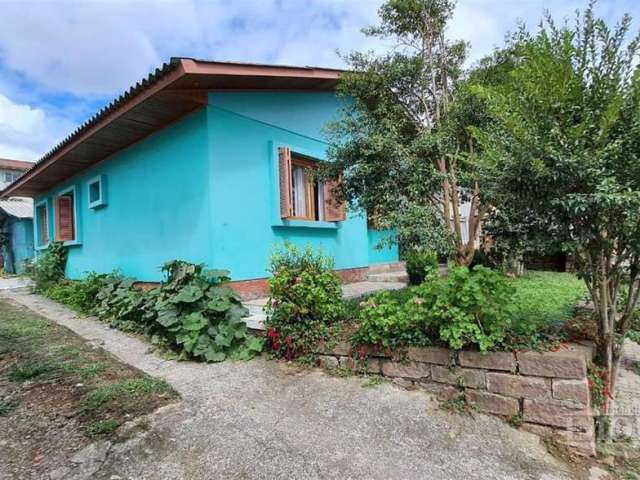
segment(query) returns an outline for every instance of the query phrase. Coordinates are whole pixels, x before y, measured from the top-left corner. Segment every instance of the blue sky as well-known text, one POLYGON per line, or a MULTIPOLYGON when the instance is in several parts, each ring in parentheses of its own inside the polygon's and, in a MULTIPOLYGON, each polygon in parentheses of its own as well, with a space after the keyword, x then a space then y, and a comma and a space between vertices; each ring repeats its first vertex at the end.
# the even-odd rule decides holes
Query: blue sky
MULTIPOLYGON (((3 21, 0 30, 0 157, 35 161, 103 105, 172 56, 298 65, 343 66, 335 50, 384 50, 386 45, 361 35, 361 28, 375 23, 379 0, 230 0, 188 1, 150 0, 20 1, 0 0, 0 10, 3 21)), ((449 31, 449 37, 464 39, 472 43, 471 61, 480 58, 502 43, 505 34, 514 28, 518 19, 524 20, 531 29, 535 27, 546 7, 556 19, 572 18, 575 10, 586 6, 587 0, 459 0, 455 16, 449 31)), ((600 0, 597 6, 599 14, 613 23, 627 11, 634 17, 634 30, 640 29, 640 0, 600 0)))

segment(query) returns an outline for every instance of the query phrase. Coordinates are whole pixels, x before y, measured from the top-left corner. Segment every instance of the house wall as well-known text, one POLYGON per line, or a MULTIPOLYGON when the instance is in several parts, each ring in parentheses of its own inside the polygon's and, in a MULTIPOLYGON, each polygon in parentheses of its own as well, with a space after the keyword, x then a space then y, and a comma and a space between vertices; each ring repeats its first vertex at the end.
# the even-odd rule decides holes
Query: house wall
POLYGON ((10 221, 10 238, 13 255, 13 265, 16 273, 20 274, 24 273, 26 260, 33 258, 34 254, 33 233, 33 220, 29 218, 20 219, 18 218, 12 218, 10 221))
MULTIPOLYGON (((366 218, 357 212, 348 212, 347 221, 337 223, 323 222, 283 221, 280 217, 277 154, 277 146, 289 146, 293 151, 325 160, 327 144, 323 139, 323 125, 337 117, 340 106, 338 98, 333 93, 253 92, 229 93, 210 93, 208 110, 209 120, 209 156, 212 171, 211 208, 213 215, 214 266, 231 269, 233 279, 243 280, 268 276, 268 259, 275 245, 287 240, 300 246, 308 245, 321 248, 335 259, 336 269, 349 269, 369 266, 370 250, 366 218)), ((387 255, 388 261, 397 260, 397 253, 387 255)), ((377 261, 384 256, 373 255, 377 261)))
POLYGON ((398 261, 399 257, 398 245, 396 244, 389 245, 387 242, 390 240, 391 232, 384 230, 376 230, 370 229, 368 232, 368 254, 369 264, 378 264, 398 261))
POLYGON ((234 92, 236 93, 210 93, 208 106, 105 160, 36 199, 35 205, 45 200, 49 209, 49 231, 53 232, 53 197, 71 186, 75 186, 78 241, 70 245, 66 273, 69 278, 81 278, 88 270, 104 273, 118 269, 125 275, 144 281, 157 281, 161 279, 160 265, 173 258, 206 264, 211 267, 230 269, 233 280, 246 280, 268 277, 268 260, 275 245, 287 240, 302 246, 307 244, 322 248, 335 259, 337 269, 363 268, 374 262, 397 260, 397 250, 373 254, 365 217, 357 212, 349 212, 345 222, 286 222, 279 218, 277 147, 283 145, 316 158, 325 159, 327 144, 323 141, 322 128, 327 122, 336 118, 340 104, 333 93, 234 92), (95 209, 89 208, 87 183, 98 175, 104 175, 107 206, 95 209))
POLYGON ((76 216, 78 235, 78 245, 70 245, 66 273, 69 278, 81 278, 88 271, 104 273, 119 269, 124 275, 147 281, 156 281, 163 278, 159 268, 166 261, 177 258, 195 262, 208 262, 211 250, 209 198, 209 165, 207 159, 207 111, 203 108, 162 130, 118 153, 36 199, 35 204, 46 198, 49 208, 49 231, 53 233, 53 196, 71 186, 76 185, 76 216), (107 206, 89 209, 87 182, 98 175, 104 175, 107 206))

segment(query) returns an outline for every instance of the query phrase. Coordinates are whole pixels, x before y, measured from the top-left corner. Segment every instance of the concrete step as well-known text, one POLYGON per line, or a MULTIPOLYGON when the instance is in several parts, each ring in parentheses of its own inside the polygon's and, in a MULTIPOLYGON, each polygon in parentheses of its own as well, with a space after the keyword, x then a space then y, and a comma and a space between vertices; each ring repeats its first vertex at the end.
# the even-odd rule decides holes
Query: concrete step
POLYGON ((265 327, 264 325, 267 318, 266 314, 253 314, 243 318, 247 328, 254 330, 259 330, 264 331, 265 327))
POLYGON ((405 262, 390 262, 392 263, 373 264, 368 267, 368 274, 374 274, 392 272, 399 272, 397 271, 404 272, 406 269, 405 262))
POLYGON ((249 310, 249 314, 252 315, 260 315, 264 314, 264 307, 260 305, 255 305, 247 303, 242 304, 249 310))
POLYGON ((406 283, 402 282, 378 282, 365 281, 348 284, 342 286, 343 294, 343 298, 350 299, 358 298, 382 291, 395 290, 401 289, 406 287, 406 283))
POLYGON ((33 293, 33 288, 31 287, 13 287, 15 288, 7 289, 0 289, 0 293, 2 291, 9 292, 15 294, 29 294, 33 293))
POLYGON ((407 273, 403 271, 398 272, 391 272, 371 274, 367 274, 366 277, 367 281, 374 282, 380 282, 407 283, 409 279, 407 273))

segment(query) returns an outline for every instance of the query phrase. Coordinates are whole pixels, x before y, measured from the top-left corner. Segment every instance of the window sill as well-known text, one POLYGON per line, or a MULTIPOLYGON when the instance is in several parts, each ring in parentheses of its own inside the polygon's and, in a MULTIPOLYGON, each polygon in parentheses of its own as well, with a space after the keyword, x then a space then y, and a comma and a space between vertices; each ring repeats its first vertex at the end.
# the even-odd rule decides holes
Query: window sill
POLYGON ((64 247, 71 246, 77 246, 82 245, 82 242, 78 240, 73 240, 71 241, 65 241, 62 243, 64 247))
POLYGON ((37 251, 42 251, 48 249, 50 245, 50 243, 46 243, 48 244, 41 245, 37 245, 33 248, 37 251))
POLYGON ((301 228, 308 228, 331 229, 336 229, 340 228, 339 222, 316 221, 306 220, 282 220, 281 223, 274 224, 273 227, 278 228, 288 227, 301 228))

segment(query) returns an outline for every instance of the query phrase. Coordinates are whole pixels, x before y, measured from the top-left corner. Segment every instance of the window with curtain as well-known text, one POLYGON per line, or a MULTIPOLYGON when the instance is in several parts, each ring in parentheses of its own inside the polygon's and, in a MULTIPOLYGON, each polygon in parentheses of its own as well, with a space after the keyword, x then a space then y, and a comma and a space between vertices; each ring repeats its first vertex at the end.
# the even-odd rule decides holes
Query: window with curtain
POLYGON ((292 207, 292 218, 308 220, 323 221, 322 195, 323 191, 322 187, 322 183, 317 181, 314 177, 313 172, 317 167, 317 163, 311 160, 299 158, 294 156, 292 158, 292 172, 291 187, 293 204, 292 207))
POLYGON ((282 218, 312 221, 343 221, 345 217, 344 205, 334 197, 333 190, 336 186, 335 182, 320 182, 315 177, 314 172, 318 167, 318 161, 309 157, 292 152, 288 147, 279 147, 280 200, 280 212, 282 218))

